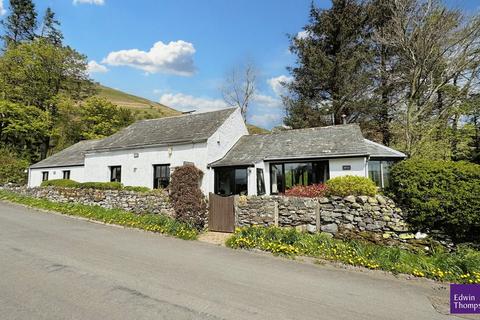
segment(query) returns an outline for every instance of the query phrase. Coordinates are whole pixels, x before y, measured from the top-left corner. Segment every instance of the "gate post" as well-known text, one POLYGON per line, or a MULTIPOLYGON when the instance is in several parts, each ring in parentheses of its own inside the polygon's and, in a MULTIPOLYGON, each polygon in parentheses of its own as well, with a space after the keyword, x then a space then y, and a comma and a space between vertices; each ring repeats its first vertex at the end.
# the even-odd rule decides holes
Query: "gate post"
POLYGON ((315 208, 316 226, 316 232, 320 232, 321 230, 320 212, 320 203, 317 201, 315 208))

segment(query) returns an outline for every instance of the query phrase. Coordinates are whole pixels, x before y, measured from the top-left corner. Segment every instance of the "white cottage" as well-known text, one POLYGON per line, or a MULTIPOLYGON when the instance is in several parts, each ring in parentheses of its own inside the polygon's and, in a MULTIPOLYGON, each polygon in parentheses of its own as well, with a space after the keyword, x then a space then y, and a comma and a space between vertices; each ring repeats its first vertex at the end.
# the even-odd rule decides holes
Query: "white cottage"
POLYGON ((201 186, 203 193, 214 192, 221 195, 244 194, 274 194, 281 193, 293 186, 324 182, 330 178, 345 175, 369 176, 381 187, 387 186, 390 164, 404 158, 404 154, 363 138, 359 126, 355 124, 285 131, 261 135, 249 135, 239 108, 139 121, 105 139, 80 142, 50 157, 31 166, 29 170, 29 186, 34 187, 49 179, 70 179, 80 182, 100 182, 117 181, 129 186, 144 186, 150 188, 168 187, 171 172, 175 167, 187 164, 193 164, 205 173, 201 186))

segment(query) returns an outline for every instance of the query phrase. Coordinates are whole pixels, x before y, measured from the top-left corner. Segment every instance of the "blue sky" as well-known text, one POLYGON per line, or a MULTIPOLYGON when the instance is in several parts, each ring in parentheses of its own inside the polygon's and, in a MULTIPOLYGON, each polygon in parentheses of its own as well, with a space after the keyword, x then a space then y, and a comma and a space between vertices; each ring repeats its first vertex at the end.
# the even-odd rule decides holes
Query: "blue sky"
MULTIPOLYGON (((293 64, 296 58, 288 52, 288 34, 297 34, 308 21, 309 0, 111 0, 36 0, 36 5, 41 12, 48 6, 52 7, 61 21, 66 43, 87 56, 90 62, 92 79, 108 86, 164 103, 179 110, 208 110, 224 107, 220 89, 225 72, 249 59, 254 62, 258 69, 257 98, 250 110, 248 117, 249 122, 268 128, 281 123, 284 112, 279 97, 278 80, 289 76, 286 67, 293 64)), ((478 0, 448 0, 449 4, 469 11, 476 10, 480 4, 478 0)), ((330 4, 329 0, 315 0, 316 5, 327 8, 330 4)), ((7 0, 3 0, 3 10, 8 10, 7 0)))

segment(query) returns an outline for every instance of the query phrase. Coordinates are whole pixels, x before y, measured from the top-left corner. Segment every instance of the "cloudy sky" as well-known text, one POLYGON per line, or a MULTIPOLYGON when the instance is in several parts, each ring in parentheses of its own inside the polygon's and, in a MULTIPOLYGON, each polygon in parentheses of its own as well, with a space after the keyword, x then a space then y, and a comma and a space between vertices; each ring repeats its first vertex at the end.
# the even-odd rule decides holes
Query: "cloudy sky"
MULTIPOLYGON (((281 81, 288 81, 289 77, 286 67, 293 64, 296 58, 289 53, 287 34, 297 34, 308 21, 308 10, 312 0, 35 0, 37 7, 41 12, 48 6, 52 7, 61 21, 66 43, 88 56, 90 73, 93 79, 105 85, 160 102, 179 110, 211 110, 225 107, 220 90, 225 72, 249 59, 255 63, 259 72, 257 95, 248 115, 248 122, 268 128, 283 122, 284 110, 279 97, 282 92, 281 81)), ((480 0, 448 0, 453 4, 465 10, 476 10, 480 0)), ((0 0, 0 15, 8 14, 8 0, 0 0)), ((330 0, 314 0, 317 6, 326 7, 330 6, 330 0)))

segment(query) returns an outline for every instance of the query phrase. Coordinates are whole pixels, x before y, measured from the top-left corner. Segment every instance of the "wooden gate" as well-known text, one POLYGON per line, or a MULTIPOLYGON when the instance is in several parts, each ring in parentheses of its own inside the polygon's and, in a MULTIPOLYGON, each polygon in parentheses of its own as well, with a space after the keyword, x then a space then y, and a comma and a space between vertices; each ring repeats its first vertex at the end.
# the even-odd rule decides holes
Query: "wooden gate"
POLYGON ((227 232, 234 232, 235 219, 234 196, 224 197, 211 193, 209 195, 209 211, 208 226, 210 231, 227 232))

